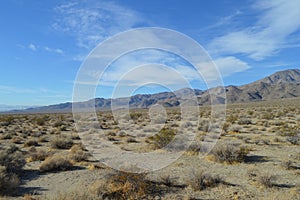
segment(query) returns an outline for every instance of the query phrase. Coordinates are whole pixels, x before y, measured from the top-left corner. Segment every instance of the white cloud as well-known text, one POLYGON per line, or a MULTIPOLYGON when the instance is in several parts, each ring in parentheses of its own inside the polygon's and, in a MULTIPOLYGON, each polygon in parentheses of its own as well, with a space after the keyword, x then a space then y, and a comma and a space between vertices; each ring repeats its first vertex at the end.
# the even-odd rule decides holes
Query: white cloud
POLYGON ((55 49, 51 48, 50 48, 46 46, 44 48, 47 52, 51 52, 56 53, 61 55, 64 54, 64 51, 58 48, 53 48, 55 49))
POLYGON ((121 6, 113 2, 99 1, 83 1, 79 2, 73 2, 61 5, 55 8, 55 10, 57 13, 57 17, 55 23, 51 26, 56 30, 58 30, 68 34, 75 38, 78 46, 83 47, 89 49, 96 46, 95 45, 99 42, 112 35, 125 30, 129 29, 142 22, 143 22, 142 17, 136 12, 130 9, 121 6))
POLYGON ((289 36, 290 36, 300 29, 300 1, 296 0, 285 1, 285 0, 266 0, 262 1, 259 1, 252 7, 261 13, 258 17, 257 21, 251 26, 242 28, 242 29, 226 34, 220 37, 215 38, 209 45, 210 52, 219 55, 226 54, 224 55, 233 54, 244 54, 255 60, 261 60, 267 57, 275 54, 283 48, 287 46, 289 41, 289 36))
POLYGON ((33 44, 32 43, 28 45, 28 48, 32 50, 32 51, 36 51, 37 49, 37 47, 33 44))
POLYGON ((228 76, 234 73, 244 71, 250 68, 250 66, 245 62, 237 58, 232 56, 227 56, 229 57, 225 57, 214 60, 215 63, 220 71, 221 74, 224 78, 224 76, 228 76))

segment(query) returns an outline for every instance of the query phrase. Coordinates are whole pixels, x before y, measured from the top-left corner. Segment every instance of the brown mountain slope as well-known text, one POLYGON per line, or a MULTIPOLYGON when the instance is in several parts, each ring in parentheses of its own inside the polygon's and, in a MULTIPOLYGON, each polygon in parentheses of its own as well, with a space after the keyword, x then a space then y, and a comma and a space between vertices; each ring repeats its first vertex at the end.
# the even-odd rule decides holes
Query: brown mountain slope
POLYGON ((289 69, 291 70, 279 71, 269 76, 248 84, 240 86, 236 86, 216 87, 203 91, 196 89, 190 89, 186 88, 173 92, 165 92, 153 94, 139 94, 131 97, 112 99, 97 98, 85 102, 75 103, 65 103, 47 106, 28 109, 15 112, 68 112, 72 111, 72 105, 83 109, 95 104, 95 108, 101 110, 106 110, 111 109, 111 104, 125 106, 129 104, 129 108, 148 108, 152 105, 156 104, 160 104, 167 107, 173 107, 180 106, 181 103, 187 100, 194 95, 198 97, 198 105, 208 105, 212 103, 236 103, 257 101, 287 98, 300 97, 300 69, 289 69), (226 90, 226 100, 224 97, 224 93, 226 90))

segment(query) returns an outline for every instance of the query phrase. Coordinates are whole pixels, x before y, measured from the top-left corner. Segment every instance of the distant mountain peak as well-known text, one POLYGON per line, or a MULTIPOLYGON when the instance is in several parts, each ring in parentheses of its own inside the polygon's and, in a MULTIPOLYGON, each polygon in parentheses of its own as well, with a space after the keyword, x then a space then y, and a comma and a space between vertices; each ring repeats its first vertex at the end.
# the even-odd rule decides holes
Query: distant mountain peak
POLYGON ((263 79, 262 79, 258 81, 266 83, 271 84, 288 83, 300 83, 300 70, 298 69, 288 69, 290 70, 279 71, 263 79))
POLYGON ((76 106, 78 108, 84 109, 94 104, 96 109, 106 110, 110 110, 112 106, 118 105, 123 106, 129 104, 129 108, 148 108, 156 104, 160 104, 167 107, 174 107, 179 106, 184 101, 196 97, 199 105, 209 105, 213 100, 213 96, 218 97, 217 102, 237 103, 286 98, 300 97, 300 69, 288 69, 290 70, 279 71, 269 76, 246 85, 238 86, 234 86, 232 85, 225 87, 226 95, 226 99, 217 95, 224 94, 223 87, 220 86, 203 91, 198 89, 185 88, 172 92, 164 92, 153 94, 139 94, 129 97, 125 97, 113 99, 96 98, 85 102, 65 103, 59 104, 16 111, 17 112, 72 112, 72 106, 76 106))

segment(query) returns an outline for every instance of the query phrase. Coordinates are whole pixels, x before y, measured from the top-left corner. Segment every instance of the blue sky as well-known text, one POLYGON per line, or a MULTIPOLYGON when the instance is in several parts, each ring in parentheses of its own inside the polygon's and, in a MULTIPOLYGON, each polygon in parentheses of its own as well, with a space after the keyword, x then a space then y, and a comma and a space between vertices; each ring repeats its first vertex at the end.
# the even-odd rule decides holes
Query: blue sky
MULTIPOLYGON (((1 71, 0 88, 0 104, 11 105, 45 105, 71 101, 74 81, 77 73, 86 56, 102 41, 116 34, 133 28, 150 27, 160 27, 176 30, 192 38, 202 45, 220 69, 225 85, 241 85, 258 79, 277 71, 292 68, 299 68, 300 38, 300 0, 294 0, 286 1, 282 0, 220 1, 196 0, 182 1, 166 0, 162 1, 158 0, 148 1, 144 0, 96 1, 70 1, 54 0, 48 1, 26 0, 8 0, 1 2, 0 11, 1 15, 0 22, 1 30, 0 45, 0 67, 1 71)), ((114 85, 106 85, 97 91, 97 96, 109 97, 114 85)), ((115 66, 116 70, 121 69, 122 61, 115 66)), ((192 77, 191 81, 197 82, 196 77, 192 77)))

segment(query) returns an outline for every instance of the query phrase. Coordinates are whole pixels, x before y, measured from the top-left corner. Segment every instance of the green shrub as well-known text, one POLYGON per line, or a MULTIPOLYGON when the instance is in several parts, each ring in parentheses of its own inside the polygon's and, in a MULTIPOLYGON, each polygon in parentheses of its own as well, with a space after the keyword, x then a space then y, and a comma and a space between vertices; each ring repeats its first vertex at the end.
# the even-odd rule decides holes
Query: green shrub
POLYGON ((172 141, 176 134, 174 129, 168 128, 164 128, 160 130, 159 133, 153 136, 152 136, 148 138, 153 141, 156 148, 162 148, 169 144, 172 141))

